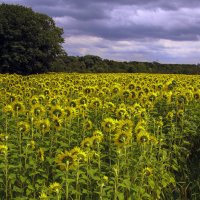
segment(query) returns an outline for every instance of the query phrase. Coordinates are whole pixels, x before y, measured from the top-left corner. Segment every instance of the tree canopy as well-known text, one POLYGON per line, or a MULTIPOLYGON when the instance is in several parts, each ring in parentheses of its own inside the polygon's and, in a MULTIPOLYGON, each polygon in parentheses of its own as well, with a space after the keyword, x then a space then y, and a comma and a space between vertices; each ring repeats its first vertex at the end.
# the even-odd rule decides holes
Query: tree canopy
POLYGON ((50 17, 44 14, 34 12, 31 8, 27 8, 19 5, 15 5, 1 4, 0 7, 0 73, 16 73, 23 74, 42 73, 48 71, 52 63, 59 55, 65 53, 61 45, 65 41, 62 37, 63 29, 56 27, 54 20, 50 17))

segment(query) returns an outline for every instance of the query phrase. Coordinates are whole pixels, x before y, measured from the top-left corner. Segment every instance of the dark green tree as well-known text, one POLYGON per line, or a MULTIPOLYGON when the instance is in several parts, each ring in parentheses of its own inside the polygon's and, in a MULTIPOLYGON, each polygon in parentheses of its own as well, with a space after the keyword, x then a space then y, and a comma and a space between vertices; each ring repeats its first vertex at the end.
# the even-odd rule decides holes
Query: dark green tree
POLYGON ((47 15, 34 12, 31 8, 27 8, 19 5, 15 5, 1 4, 0 7, 0 73, 13 73, 26 74, 41 73, 46 72, 50 70, 51 63, 64 51, 61 45, 64 41, 62 37, 63 29, 56 27, 53 19, 47 15))

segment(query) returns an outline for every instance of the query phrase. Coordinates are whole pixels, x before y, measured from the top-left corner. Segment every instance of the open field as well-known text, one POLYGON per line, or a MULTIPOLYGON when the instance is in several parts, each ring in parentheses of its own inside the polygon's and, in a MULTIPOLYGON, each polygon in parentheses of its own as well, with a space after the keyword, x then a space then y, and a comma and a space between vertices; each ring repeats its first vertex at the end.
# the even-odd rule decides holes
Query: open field
POLYGON ((0 198, 4 200, 16 199, 21 200, 45 199, 110 200, 168 200, 177 199, 184 200, 188 199, 195 200, 200 199, 200 104, 200 76, 144 74, 79 74, 51 73, 47 74, 25 76, 11 75, 5 74, 0 76, 0 198))

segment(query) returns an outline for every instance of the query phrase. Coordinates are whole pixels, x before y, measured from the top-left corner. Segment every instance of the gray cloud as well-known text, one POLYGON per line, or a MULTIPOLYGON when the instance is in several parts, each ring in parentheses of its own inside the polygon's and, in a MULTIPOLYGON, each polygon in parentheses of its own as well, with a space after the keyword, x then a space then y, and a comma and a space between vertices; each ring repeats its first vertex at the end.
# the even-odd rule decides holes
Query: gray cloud
POLYGON ((106 58, 110 57, 122 60, 140 59, 149 60, 160 60, 166 62, 188 62, 198 62, 199 47, 200 29, 200 0, 175 0, 171 1, 161 0, 57 0, 59 1, 51 0, 0 0, 0 3, 11 3, 24 5, 31 8, 35 11, 45 13, 54 18, 58 26, 64 28, 64 34, 66 43, 64 46, 69 54, 77 55, 81 55, 89 53, 95 53, 106 58), (185 51, 178 50, 184 47, 185 51), (68 38, 73 38, 69 42, 68 38), (82 38, 89 38, 85 40, 82 38))

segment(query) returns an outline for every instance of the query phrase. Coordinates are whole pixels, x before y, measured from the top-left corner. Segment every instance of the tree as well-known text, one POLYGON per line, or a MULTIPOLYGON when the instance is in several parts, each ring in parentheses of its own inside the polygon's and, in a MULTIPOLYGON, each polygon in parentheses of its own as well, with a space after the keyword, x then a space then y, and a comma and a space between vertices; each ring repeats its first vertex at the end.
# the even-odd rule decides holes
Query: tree
POLYGON ((51 64, 56 58, 58 56, 64 52, 64 51, 61 45, 64 41, 62 37, 63 29, 56 27, 53 19, 47 15, 34 12, 31 8, 27 8, 23 6, 17 5, 13 5, 1 4, 0 7, 0 73, 13 73, 26 74, 41 73, 49 71, 51 64))

